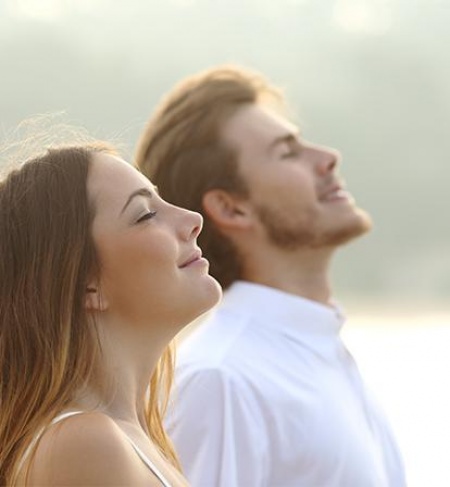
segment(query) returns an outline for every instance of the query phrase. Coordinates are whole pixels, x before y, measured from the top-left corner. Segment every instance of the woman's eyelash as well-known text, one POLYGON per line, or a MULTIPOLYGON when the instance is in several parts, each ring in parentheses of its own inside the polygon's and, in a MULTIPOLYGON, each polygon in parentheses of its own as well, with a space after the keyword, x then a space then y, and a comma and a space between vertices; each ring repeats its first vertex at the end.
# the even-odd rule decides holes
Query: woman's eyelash
POLYGON ((148 220, 154 217, 157 213, 156 211, 150 211, 139 218, 136 222, 136 223, 140 223, 140 222, 148 220))

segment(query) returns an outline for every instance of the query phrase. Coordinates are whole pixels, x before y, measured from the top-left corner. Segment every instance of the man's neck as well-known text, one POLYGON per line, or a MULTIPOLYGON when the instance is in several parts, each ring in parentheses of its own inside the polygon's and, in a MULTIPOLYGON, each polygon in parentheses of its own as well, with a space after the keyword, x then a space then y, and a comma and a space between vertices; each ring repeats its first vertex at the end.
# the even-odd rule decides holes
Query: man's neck
POLYGON ((329 277, 330 260, 333 253, 331 249, 314 249, 290 253, 275 251, 261 259, 257 259, 246 262, 243 275, 244 280, 268 286, 318 302, 326 305, 330 304, 331 294, 331 287, 329 277))

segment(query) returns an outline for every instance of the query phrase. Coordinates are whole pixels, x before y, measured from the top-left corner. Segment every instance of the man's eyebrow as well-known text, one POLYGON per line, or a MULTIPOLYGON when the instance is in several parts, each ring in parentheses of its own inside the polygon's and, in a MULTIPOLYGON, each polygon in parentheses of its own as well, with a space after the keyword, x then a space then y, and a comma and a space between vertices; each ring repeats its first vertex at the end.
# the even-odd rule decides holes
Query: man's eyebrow
POLYGON ((282 143, 286 143, 296 142, 298 141, 301 134, 300 131, 294 131, 296 132, 291 132, 285 133, 273 139, 269 145, 268 149, 269 151, 271 150, 278 145, 282 143))
POLYGON ((120 214, 121 216, 131 202, 135 197, 142 196, 149 198, 152 198, 153 195, 151 191, 147 188, 141 188, 131 193, 123 207, 121 211, 120 210, 120 214))

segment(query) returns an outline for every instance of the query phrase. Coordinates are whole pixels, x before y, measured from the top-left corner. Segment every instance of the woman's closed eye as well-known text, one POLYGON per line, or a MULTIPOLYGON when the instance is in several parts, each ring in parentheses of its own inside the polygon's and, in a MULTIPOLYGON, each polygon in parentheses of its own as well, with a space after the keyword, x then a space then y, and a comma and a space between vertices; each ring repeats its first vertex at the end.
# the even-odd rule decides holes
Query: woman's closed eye
POLYGON ((141 222, 149 220, 154 217, 157 213, 156 211, 149 211, 137 219, 136 223, 141 223, 141 222))

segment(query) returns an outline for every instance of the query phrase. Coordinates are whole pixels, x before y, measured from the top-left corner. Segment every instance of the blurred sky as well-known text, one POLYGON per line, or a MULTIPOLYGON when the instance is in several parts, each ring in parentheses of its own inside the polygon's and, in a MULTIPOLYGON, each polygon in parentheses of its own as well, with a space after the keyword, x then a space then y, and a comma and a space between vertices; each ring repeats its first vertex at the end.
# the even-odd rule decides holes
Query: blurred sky
POLYGON ((7 136, 20 121, 36 114, 64 111, 66 121, 86 127, 94 136, 118 139, 126 143, 126 157, 131 158, 139 132, 160 97, 180 78, 217 63, 234 62, 258 69, 285 90, 306 138, 340 149, 343 154, 343 175, 360 205, 370 210, 376 224, 372 234, 340 251, 335 267, 335 278, 339 295, 362 303, 379 299, 394 306, 445 307, 450 290, 450 224, 447 220, 450 140, 450 0, 20 0, 0 0, 0 131, 7 136))

